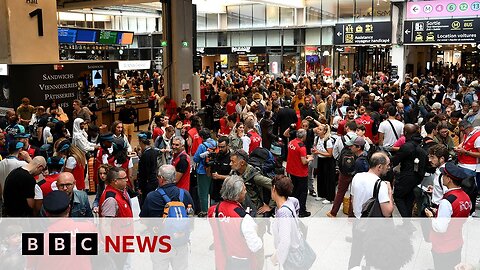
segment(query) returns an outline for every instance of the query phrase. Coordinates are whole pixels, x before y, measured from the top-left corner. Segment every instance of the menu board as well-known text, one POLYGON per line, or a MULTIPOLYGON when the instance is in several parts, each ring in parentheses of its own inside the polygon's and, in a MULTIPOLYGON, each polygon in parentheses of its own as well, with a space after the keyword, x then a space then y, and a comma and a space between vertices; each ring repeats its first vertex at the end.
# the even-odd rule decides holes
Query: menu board
POLYGON ((98 32, 97 30, 79 29, 77 31, 77 36, 76 43, 95 43, 97 42, 98 32))
POLYGON ((100 32, 99 41, 97 41, 101 44, 108 45, 115 45, 117 42, 117 36, 118 32, 114 31, 109 31, 101 30, 100 32))
POLYGON ((77 29, 65 28, 58 28, 58 37, 59 43, 75 43, 76 41, 77 33, 77 29))

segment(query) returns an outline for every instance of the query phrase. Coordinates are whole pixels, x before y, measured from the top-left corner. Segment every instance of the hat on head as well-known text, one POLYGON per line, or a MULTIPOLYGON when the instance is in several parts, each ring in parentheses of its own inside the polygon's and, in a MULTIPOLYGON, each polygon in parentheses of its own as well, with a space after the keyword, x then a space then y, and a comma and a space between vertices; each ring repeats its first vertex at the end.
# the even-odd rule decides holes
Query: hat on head
POLYGON ((102 134, 98 137, 99 142, 108 141, 112 142, 113 140, 113 133, 109 132, 108 133, 102 134))
POLYGON ((69 148, 70 150, 71 144, 68 140, 65 140, 61 142, 57 147, 57 152, 63 152, 68 150, 69 148))
POLYGON ((70 201, 69 195, 65 192, 58 190, 54 190, 44 197, 43 202, 43 206, 46 212, 52 214, 56 215, 60 214, 64 212, 68 209, 70 201))
POLYGON ((137 134, 139 135, 137 135, 139 139, 144 140, 148 140, 152 138, 151 135, 151 134, 152 133, 143 131, 139 133, 137 134))
POLYGON ((52 156, 54 157, 49 157, 47 161, 47 165, 51 165, 55 166, 56 165, 64 165, 65 161, 64 159, 58 156, 52 156))
POLYGON ((44 144, 40 147, 40 151, 44 151, 49 153, 52 152, 52 146, 49 144, 44 144))
POLYGON ((452 162, 448 162, 444 165, 446 166, 440 169, 440 170, 442 174, 447 176, 456 182, 460 182, 464 179, 468 177, 468 175, 459 167, 452 162))
POLYGON ((14 136, 16 138, 30 138, 30 134, 28 133, 19 133, 14 136))
POLYGON ((348 134, 344 136, 341 138, 345 138, 345 144, 346 146, 350 146, 354 145, 355 140, 357 139, 357 135, 355 134, 348 135, 348 134), (349 138, 350 136, 350 140, 349 138))
POLYGON ((15 150, 22 149, 24 147, 24 143, 22 142, 17 142, 15 146, 15 150))
POLYGON ((353 145, 358 146, 364 146, 366 143, 365 139, 363 137, 357 136, 358 137, 354 140, 353 145))

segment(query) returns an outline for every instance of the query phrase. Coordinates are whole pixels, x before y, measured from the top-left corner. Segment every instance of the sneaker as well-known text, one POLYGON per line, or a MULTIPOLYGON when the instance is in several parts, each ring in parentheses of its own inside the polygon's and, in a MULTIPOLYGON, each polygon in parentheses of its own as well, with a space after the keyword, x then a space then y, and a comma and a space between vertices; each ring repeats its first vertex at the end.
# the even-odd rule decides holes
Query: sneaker
POLYGON ((316 202, 317 201, 321 201, 323 199, 320 197, 315 197, 316 202))
POLYGON ((317 195, 317 193, 313 190, 312 189, 309 193, 310 196, 316 197, 317 195))
POLYGON ((329 210, 326 214, 326 216, 331 218, 335 218, 337 216, 334 216, 329 210))
POLYGON ((204 217, 208 216, 207 215, 207 212, 200 212, 200 214, 199 212, 197 216, 201 218, 204 217))
POLYGON ((325 204, 331 204, 332 202, 328 200, 323 200, 322 203, 325 204))
POLYGON ((301 218, 307 217, 311 216, 311 212, 306 211, 304 212, 299 214, 298 217, 301 218))

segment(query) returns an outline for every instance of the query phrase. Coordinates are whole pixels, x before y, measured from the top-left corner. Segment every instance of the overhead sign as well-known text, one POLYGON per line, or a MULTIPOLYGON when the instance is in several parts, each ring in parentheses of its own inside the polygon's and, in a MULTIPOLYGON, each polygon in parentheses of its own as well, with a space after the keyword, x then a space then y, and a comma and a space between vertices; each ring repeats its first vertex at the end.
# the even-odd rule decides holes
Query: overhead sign
POLYGON ((391 44, 392 28, 391 22, 373 22, 371 23, 359 23, 337 24, 335 28, 334 45, 344 45, 387 44, 391 44))
POLYGON ((442 18, 455 17, 476 16, 480 15, 480 0, 434 0, 435 1, 409 2, 407 4, 407 19, 430 18, 442 18))
POLYGON ((404 44, 427 44, 450 43, 475 43, 480 41, 480 34, 478 30, 480 26, 480 19, 474 18, 468 19, 444 19, 416 21, 405 21, 404 40, 404 44))
POLYGON ((149 60, 146 60, 142 61, 119 61, 119 70, 123 71, 126 70, 145 70, 150 69, 151 65, 151 61, 149 60))
POLYGON ((0 64, 0 76, 7 76, 8 74, 8 65, 6 64, 0 64))

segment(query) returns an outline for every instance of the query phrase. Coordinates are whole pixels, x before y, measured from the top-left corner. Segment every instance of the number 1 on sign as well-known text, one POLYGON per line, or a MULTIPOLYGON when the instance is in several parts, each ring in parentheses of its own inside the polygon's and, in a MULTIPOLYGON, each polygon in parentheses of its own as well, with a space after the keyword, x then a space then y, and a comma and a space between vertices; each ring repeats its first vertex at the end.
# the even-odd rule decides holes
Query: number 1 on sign
POLYGON ((43 36, 43 20, 42 9, 39 8, 29 13, 30 17, 32 18, 36 16, 37 16, 38 30, 38 34, 39 36, 43 36))

